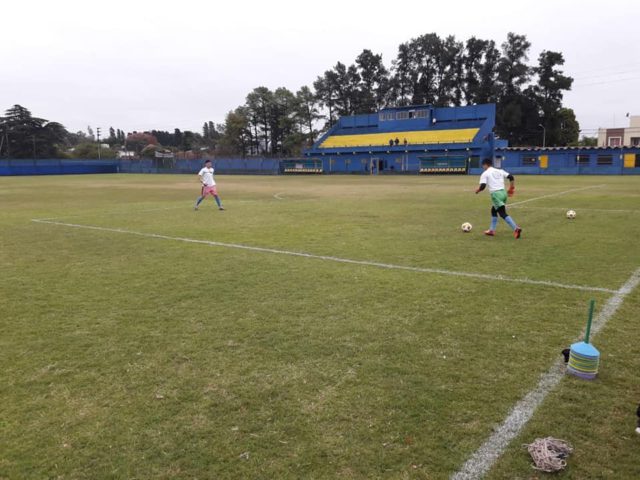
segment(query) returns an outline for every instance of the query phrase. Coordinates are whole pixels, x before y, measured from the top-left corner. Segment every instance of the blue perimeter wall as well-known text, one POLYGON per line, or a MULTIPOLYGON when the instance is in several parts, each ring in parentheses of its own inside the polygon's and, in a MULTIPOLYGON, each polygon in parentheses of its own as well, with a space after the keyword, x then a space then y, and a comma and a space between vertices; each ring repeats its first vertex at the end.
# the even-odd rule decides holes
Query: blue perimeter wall
POLYGON ((10 160, 0 160, 0 176, 31 175, 46 175, 79 174, 112 173, 117 173, 118 169, 118 165, 116 161, 110 160, 72 160, 50 159, 14 159, 10 160))
MULTIPOLYGON (((127 159, 117 160, 107 160, 79 159, 75 160, 59 159, 12 159, 8 160, 0 160, 0 176, 31 175, 93 174, 106 173, 197 173, 203 165, 204 160, 179 160, 153 159, 131 160, 127 159)), ((280 159, 269 159, 254 158, 250 159, 218 159, 214 160, 218 173, 239 174, 262 174, 273 175, 279 173, 280 159)))
MULTIPOLYGON (((495 158, 502 168, 514 174, 572 175, 640 175, 640 147, 556 147, 544 148, 534 147, 530 148, 518 147, 503 149, 496 149, 495 158), (628 154, 635 155, 637 167, 629 168, 624 168, 624 156, 628 154), (611 165, 598 165, 599 157, 611 156, 611 165), (541 168, 540 161, 540 155, 545 155, 549 158, 547 168, 541 168), (579 154, 583 163, 578 164, 577 159, 579 154)), ((479 174, 483 171, 479 168, 469 170, 469 174, 479 174)))
MULTIPOLYGON (((151 159, 132 160, 128 159, 118 160, 119 164, 119 172, 124 173, 175 173, 196 174, 203 167, 204 159, 199 159, 195 160, 151 159)), ((273 158, 229 158, 225 159, 212 159, 216 173, 227 174, 254 174, 277 175, 280 170, 280 165, 281 159, 273 158)))
MULTIPOLYGON (((640 148, 577 148, 555 149, 534 148, 530 149, 496 149, 496 164, 515 174, 573 175, 577 174, 594 175, 640 175, 640 148), (633 154, 639 156, 635 163, 639 167, 624 168, 623 154, 633 154), (611 155, 612 165, 598 165, 598 156, 611 155), (539 159, 540 155, 548 155, 548 168, 541 168, 539 159), (579 154, 584 159, 588 156, 588 163, 578 165, 575 158, 579 154), (532 156, 537 159, 532 163, 532 156)), ((12 160, 0 160, 0 176, 29 175, 89 174, 102 173, 173 173, 196 174, 203 165, 203 159, 190 160, 154 159, 132 160, 105 160, 16 159, 12 160)), ((323 173, 368 174, 369 159, 374 156, 386 160, 385 167, 381 173, 392 173, 417 174, 420 166, 416 154, 404 155, 404 161, 401 160, 403 151, 398 154, 389 156, 360 154, 352 155, 329 155, 314 159, 304 158, 301 162, 312 160, 321 161, 323 173)), ((217 174, 255 174, 276 175, 282 172, 280 158, 213 159, 217 174)), ((469 168, 469 174, 476 175, 481 173, 481 168, 469 168)), ((441 152, 442 157, 456 154, 452 152, 441 152)))

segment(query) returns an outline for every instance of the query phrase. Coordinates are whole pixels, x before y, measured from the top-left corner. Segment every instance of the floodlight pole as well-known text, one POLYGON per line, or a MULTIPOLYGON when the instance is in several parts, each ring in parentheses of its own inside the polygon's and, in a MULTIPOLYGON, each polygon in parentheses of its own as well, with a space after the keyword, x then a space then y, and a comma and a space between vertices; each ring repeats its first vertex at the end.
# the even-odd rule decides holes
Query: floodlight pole
POLYGON ((97 134, 98 150, 98 155, 99 161, 101 158, 101 153, 100 134, 100 127, 97 127, 96 130, 97 134))
POLYGON ((541 124, 537 125, 542 128, 543 132, 543 148, 547 147, 546 146, 546 128, 541 124))

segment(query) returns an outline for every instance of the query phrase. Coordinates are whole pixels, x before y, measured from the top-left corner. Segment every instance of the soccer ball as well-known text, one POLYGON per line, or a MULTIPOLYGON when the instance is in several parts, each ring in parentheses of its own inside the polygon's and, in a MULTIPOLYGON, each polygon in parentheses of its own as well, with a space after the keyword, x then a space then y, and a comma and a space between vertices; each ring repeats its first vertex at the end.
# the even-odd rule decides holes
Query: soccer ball
POLYGON ((575 219, 576 215, 576 212, 573 210, 568 210, 566 213, 566 217, 569 219, 575 219))
POLYGON ((462 224, 461 228, 464 233, 469 233, 472 229, 472 224, 468 222, 466 222, 462 224))

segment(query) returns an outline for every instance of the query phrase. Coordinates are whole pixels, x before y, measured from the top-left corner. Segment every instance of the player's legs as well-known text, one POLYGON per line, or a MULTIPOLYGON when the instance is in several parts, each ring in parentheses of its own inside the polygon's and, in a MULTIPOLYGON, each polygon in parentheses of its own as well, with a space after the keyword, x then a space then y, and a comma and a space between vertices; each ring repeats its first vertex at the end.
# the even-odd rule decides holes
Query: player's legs
POLYGON ((494 235, 497 227, 498 218, 497 216, 501 208, 504 208, 507 196, 506 192, 503 190, 497 190, 499 191, 491 192, 490 196, 492 204, 491 215, 491 225, 489 230, 484 233, 490 236, 494 235))
POLYGON ((514 220, 507 214, 505 205, 502 205, 502 206, 497 209, 496 209, 501 218, 514 230, 517 226, 514 220))
POLYGON ((218 195, 217 189, 215 185, 211 186, 203 186, 202 189, 201 196, 197 200, 195 207, 196 211, 199 205, 207 196, 211 195, 214 199, 217 205, 220 210, 225 210, 221 203, 221 201, 218 195))
POLYGON ((495 231, 497 227, 498 217, 497 211, 495 207, 493 206, 492 205, 491 212, 491 218, 490 231, 495 231))
POLYGON ((483 233, 488 236, 494 236, 497 225, 497 211, 494 206, 492 206, 491 211, 491 224, 489 230, 484 231, 483 233))
POLYGON ((504 205, 497 210, 499 214, 507 224, 511 227, 514 232, 514 236, 516 239, 520 238, 522 230, 516 223, 512 218, 512 217, 507 214, 506 209, 504 205))
POLYGON ((217 187, 214 185, 207 187, 206 190, 208 194, 212 195, 217 205, 220 210, 224 210, 224 207, 222 206, 220 198, 218 194, 217 187))
POLYGON ((491 193, 491 198, 493 207, 500 216, 506 223, 510 225, 512 229, 515 229, 516 225, 514 221, 507 215, 506 211, 507 193, 503 190, 499 190, 491 193))
POLYGON ((195 210, 197 210, 200 204, 206 196, 205 189, 203 186, 201 189, 201 195, 197 198, 196 203, 194 207, 195 210))
POLYGON ((514 236, 516 239, 520 237, 522 230, 511 217, 507 214, 506 209, 507 198, 508 198, 506 190, 499 190, 491 193, 491 198, 493 206, 495 210, 506 223, 511 227, 514 232, 514 236))

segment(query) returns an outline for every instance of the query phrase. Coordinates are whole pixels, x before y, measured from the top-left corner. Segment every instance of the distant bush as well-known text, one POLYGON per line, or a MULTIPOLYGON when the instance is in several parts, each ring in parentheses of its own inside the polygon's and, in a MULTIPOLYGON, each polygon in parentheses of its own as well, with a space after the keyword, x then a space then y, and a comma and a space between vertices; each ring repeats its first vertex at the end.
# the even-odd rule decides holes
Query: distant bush
POLYGON ((76 146, 71 154, 72 158, 81 159, 98 159, 100 155, 102 159, 116 159, 116 151, 109 148, 102 147, 99 152, 97 143, 87 142, 86 143, 82 143, 76 146))

